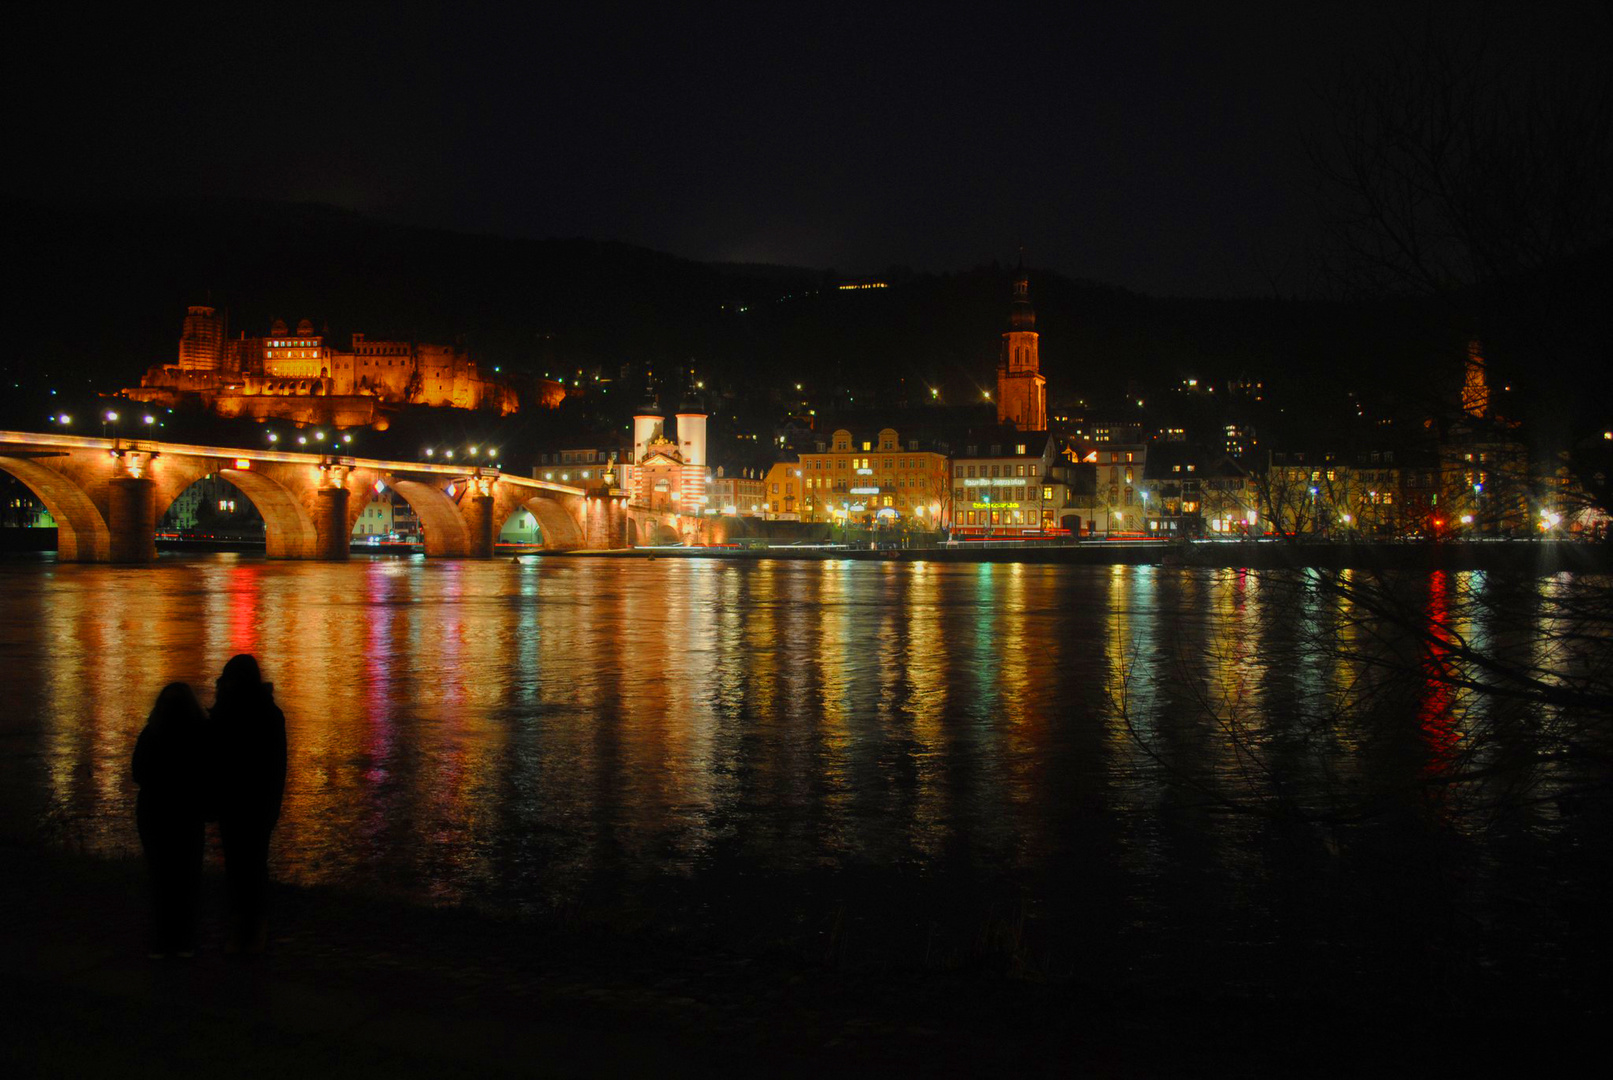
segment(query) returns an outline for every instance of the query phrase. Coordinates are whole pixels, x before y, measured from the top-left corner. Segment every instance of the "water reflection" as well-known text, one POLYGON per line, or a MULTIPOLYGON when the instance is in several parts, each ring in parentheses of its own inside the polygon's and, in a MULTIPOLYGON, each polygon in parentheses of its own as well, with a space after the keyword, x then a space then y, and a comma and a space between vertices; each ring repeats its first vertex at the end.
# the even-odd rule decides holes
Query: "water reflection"
MULTIPOLYGON (((565 903, 611 881, 839 872, 1013 880, 1038 904, 1088 912, 1107 874, 1129 920, 1182 903, 1180 882, 1257 866, 1258 818, 1188 816, 1226 792, 1325 803, 1338 785, 1444 767, 1457 751, 1462 708, 1445 642, 1423 643, 1430 669, 1404 713, 1412 749, 1342 708, 1377 678, 1373 650, 1396 650, 1321 580, 1264 581, 1245 571, 1030 566, 550 559, 514 564, 381 559, 309 566, 223 556, 164 560, 147 569, 0 563, 6 693, 0 775, 6 832, 120 854, 136 852, 127 759, 151 696, 176 678, 205 688, 232 653, 258 653, 288 718, 293 759, 276 865, 292 881, 384 889, 438 902, 565 903)), ((1426 612, 1452 635, 1511 648, 1495 615, 1465 603, 1488 588, 1481 576, 1436 575, 1417 584, 1426 612)))

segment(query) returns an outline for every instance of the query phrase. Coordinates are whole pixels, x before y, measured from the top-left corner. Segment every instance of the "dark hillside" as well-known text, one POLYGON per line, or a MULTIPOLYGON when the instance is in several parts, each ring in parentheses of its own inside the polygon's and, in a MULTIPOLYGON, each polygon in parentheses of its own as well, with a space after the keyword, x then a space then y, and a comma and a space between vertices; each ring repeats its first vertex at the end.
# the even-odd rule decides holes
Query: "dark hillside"
MULTIPOLYGON (((681 365, 693 365, 710 386, 760 414, 789 408, 796 381, 812 404, 832 408, 920 404, 936 389, 948 404, 975 402, 992 386, 1011 269, 997 265, 937 276, 892 268, 881 274, 760 265, 704 264, 622 244, 576 239, 511 239, 397 225, 322 205, 229 201, 53 206, 12 201, 5 206, 5 236, 22 285, 13 287, 4 375, 27 391, 8 402, 27 417, 38 411, 32 388, 74 380, 77 390, 109 390, 131 383, 147 365, 172 358, 185 304, 208 300, 229 309, 232 332, 262 333, 274 318, 311 318, 342 343, 351 332, 465 343, 483 360, 512 371, 601 374, 618 382, 607 412, 626 411, 643 396, 644 371, 653 370, 668 396, 682 395, 681 365), (886 288, 842 292, 838 282, 875 276, 886 288)), ((1447 383, 1459 368, 1462 332, 1441 315, 1407 304, 1360 308, 1330 302, 1275 299, 1212 300, 1157 298, 1032 268, 1032 288, 1051 398, 1113 409, 1139 391, 1154 396, 1190 377, 1219 383, 1238 375, 1263 379, 1273 401, 1344 413, 1347 392, 1402 400, 1447 383)))

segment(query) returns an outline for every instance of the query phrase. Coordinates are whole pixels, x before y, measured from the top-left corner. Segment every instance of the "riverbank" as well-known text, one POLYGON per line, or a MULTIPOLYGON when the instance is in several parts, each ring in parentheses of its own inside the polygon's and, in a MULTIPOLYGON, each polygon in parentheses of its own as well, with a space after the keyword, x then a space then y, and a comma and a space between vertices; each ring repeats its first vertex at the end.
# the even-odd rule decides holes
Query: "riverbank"
MULTIPOLYGON (((275 886, 271 950, 261 958, 224 957, 215 920, 208 920, 196 959, 152 962, 142 956, 143 877, 137 860, 101 860, 28 845, 0 847, 0 899, 9 915, 0 934, 0 971, 12 993, 0 1017, 0 1063, 9 1077, 117 1074, 131 1076, 433 1075, 686 1075, 762 1069, 779 1075, 871 1074, 966 1075, 1438 1074, 1544 1058, 1564 1060, 1606 1020, 1606 1003, 1519 986, 1516 998, 1481 984, 1435 999, 1414 986, 1354 987, 1346 996, 1322 982, 1297 995, 1231 984, 1213 996, 1038 977, 990 965, 941 972, 838 969, 830 956, 813 961, 785 949, 734 951, 680 941, 675 927, 607 928, 577 919, 501 918, 457 908, 427 908, 329 890, 275 886)), ((211 873, 206 882, 208 908, 217 910, 221 882, 211 873)))
MULTIPOLYGON (((1372 543, 1317 543, 1283 540, 1174 542, 1100 539, 1044 547, 1006 541, 884 550, 825 545, 685 547, 679 546, 560 551, 548 551, 529 545, 500 544, 493 558, 571 557, 582 558, 765 560, 1050 564, 1061 565, 1153 565, 1259 569, 1486 570, 1534 575, 1564 572, 1613 573, 1613 544, 1558 540, 1372 543)), ((262 556, 262 541, 158 539, 158 551, 175 554, 233 553, 262 556)), ((0 529, 0 553, 43 553, 55 551, 55 529, 0 529)), ((419 545, 353 545, 353 555, 406 557, 423 553, 419 545)))
POLYGON ((767 559, 950 563, 1011 563, 1077 565, 1148 565, 1262 569, 1305 568, 1395 570, 1490 570, 1528 574, 1613 571, 1613 544, 1542 540, 1417 543, 1317 543, 1277 540, 1253 542, 1209 541, 1185 543, 1139 540, 1085 540, 1078 543, 1044 546, 1004 542, 962 544, 955 546, 873 550, 865 548, 822 546, 738 547, 664 547, 558 552, 521 552, 517 556, 628 558, 646 559, 687 558, 750 561, 767 559))

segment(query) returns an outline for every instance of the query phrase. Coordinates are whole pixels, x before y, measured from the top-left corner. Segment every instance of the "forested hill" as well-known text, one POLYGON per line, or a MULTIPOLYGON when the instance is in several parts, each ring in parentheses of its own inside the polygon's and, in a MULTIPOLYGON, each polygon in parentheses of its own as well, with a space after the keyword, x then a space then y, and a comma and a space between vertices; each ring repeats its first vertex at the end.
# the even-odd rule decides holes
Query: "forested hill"
MULTIPOLYGON (((828 269, 704 264, 624 244, 582 239, 514 239, 397 225, 326 206, 231 201, 55 206, 10 202, 5 209, 7 248, 17 269, 4 360, 8 378, 81 378, 109 389, 132 382, 147 365, 172 359, 186 304, 209 302, 228 310, 232 333, 262 334, 274 318, 310 318, 342 346, 350 333, 464 343, 484 362, 535 373, 651 366, 663 374, 690 362, 718 385, 749 394, 803 381, 819 396, 856 395, 860 403, 917 401, 937 386, 952 403, 975 399, 991 383, 1010 292, 1010 266, 988 266, 943 275, 870 267, 828 269), (887 288, 843 292, 837 284, 862 277, 884 280, 887 288)), ((1111 400, 1132 385, 1159 388, 1186 377, 1214 380, 1245 374, 1296 389, 1320 378, 1371 383, 1428 355, 1430 342, 1453 335, 1402 309, 1362 311, 1322 302, 1271 299, 1209 300, 1155 298, 1031 267, 1031 285, 1052 399, 1111 400)))

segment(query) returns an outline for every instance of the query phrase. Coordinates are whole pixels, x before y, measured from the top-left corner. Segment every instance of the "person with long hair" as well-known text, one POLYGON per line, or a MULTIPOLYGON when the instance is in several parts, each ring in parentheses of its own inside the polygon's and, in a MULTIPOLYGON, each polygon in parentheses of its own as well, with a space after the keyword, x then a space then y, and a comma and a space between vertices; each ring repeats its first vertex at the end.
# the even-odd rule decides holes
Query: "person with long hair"
POLYGON ((203 859, 206 807, 205 748, 206 716, 189 684, 175 682, 163 687, 138 739, 132 761, 133 777, 139 788, 137 799, 137 826, 150 876, 152 891, 152 921, 150 954, 153 959, 194 956, 198 894, 203 859))
POLYGON ((217 683, 217 694, 212 713, 216 750, 214 773, 220 837, 224 854, 230 926, 227 950, 261 952, 268 940, 265 913, 270 838, 280 813, 286 776, 287 748, 284 715, 272 699, 273 685, 264 681, 254 657, 241 653, 227 662, 217 683))

